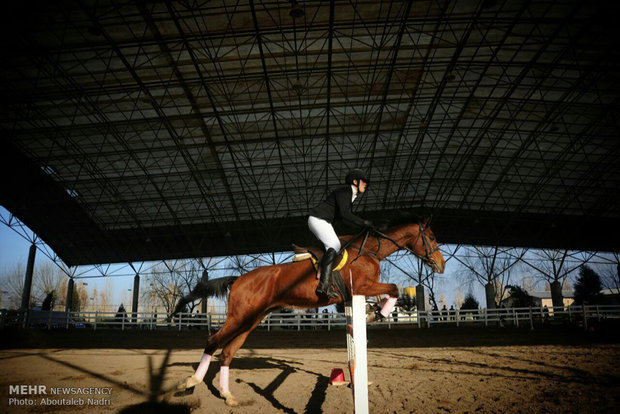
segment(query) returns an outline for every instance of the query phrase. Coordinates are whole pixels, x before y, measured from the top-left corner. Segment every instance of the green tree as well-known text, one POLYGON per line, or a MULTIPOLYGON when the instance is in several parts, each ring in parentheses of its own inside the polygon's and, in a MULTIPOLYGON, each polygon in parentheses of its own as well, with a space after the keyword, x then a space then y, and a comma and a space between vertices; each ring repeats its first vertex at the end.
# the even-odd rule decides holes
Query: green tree
POLYGON ((115 316, 115 317, 116 322, 120 322, 125 318, 126 320, 126 310, 123 304, 121 303, 119 307, 115 316))
POLYGON ((475 310, 479 309, 479 302, 475 299, 471 293, 469 295, 468 293, 461 307, 462 310, 475 310))
POLYGON ((512 306, 516 308, 523 307, 528 307, 533 306, 534 302, 532 297, 528 293, 526 290, 518 286, 511 285, 507 286, 508 292, 508 296, 511 300, 512 306))
POLYGON ((582 265, 579 270, 579 275, 574 287, 574 297, 576 305, 591 304, 600 303, 602 285, 600 276, 591 268, 586 265, 582 265))
POLYGON ((56 292, 52 291, 48 293, 43 301, 41 309, 45 311, 53 310, 55 299, 55 293, 56 292))

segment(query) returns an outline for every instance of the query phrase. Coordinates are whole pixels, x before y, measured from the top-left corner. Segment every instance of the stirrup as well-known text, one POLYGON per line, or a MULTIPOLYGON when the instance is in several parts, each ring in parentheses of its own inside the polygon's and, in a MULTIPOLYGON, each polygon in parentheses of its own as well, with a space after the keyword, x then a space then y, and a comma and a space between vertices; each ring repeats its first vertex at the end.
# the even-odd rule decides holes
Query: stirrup
POLYGON ((331 274, 328 278, 328 284, 325 288, 321 289, 321 282, 320 280, 318 287, 317 285, 316 293, 319 295, 325 295, 329 298, 337 298, 339 297, 338 293, 333 290, 330 281, 331 283, 331 274))
POLYGON ((335 299, 339 297, 339 294, 331 288, 331 286, 326 290, 328 291, 322 291, 318 293, 326 295, 328 298, 332 298, 335 299))

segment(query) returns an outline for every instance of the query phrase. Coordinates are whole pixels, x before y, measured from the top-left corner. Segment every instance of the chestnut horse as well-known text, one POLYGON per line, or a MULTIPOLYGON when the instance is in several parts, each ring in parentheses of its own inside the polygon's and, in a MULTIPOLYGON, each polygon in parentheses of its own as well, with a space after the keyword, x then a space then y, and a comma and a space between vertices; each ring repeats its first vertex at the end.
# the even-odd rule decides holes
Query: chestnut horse
MULTIPOLYGON (((315 270, 310 260, 260 267, 238 277, 225 277, 199 283, 191 294, 181 299, 173 314, 177 313, 190 301, 209 296, 224 296, 229 288, 227 320, 219 331, 208 338, 202 359, 194 375, 179 383, 178 390, 190 388, 202 382, 213 354, 218 348, 223 347, 220 359, 220 393, 228 405, 238 405, 229 388, 229 366, 235 354, 249 335, 271 311, 280 307, 317 308, 341 302, 342 297, 332 298, 315 293, 318 283, 315 270)), ((379 283, 380 271, 380 261, 397 250, 404 249, 412 252, 438 273, 443 273, 445 263, 427 219, 422 222, 394 227, 379 236, 369 236, 364 244, 350 236, 342 238, 349 241, 347 262, 340 271, 350 294, 370 296, 388 295, 394 302, 399 294, 396 284, 379 283)))

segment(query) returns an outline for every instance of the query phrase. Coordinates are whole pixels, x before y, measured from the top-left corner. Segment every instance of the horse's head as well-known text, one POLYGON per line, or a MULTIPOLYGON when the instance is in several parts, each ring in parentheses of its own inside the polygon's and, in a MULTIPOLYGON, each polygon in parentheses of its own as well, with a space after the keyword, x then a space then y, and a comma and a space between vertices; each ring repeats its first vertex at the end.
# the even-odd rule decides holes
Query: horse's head
POLYGON ((430 227, 430 217, 419 222, 416 226, 418 229, 406 243, 406 247, 415 253, 419 257, 436 273, 443 273, 445 268, 445 261, 439 249, 437 241, 433 232, 430 227))

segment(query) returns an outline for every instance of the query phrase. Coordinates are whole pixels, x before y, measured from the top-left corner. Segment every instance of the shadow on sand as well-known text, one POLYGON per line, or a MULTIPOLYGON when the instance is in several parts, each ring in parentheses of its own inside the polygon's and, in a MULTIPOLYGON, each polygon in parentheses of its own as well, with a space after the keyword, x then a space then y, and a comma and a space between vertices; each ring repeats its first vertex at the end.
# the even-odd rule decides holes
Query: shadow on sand
MULTIPOLYGON (((272 405, 276 411, 294 414, 296 411, 280 402, 274 395, 279 387, 283 384, 290 375, 300 371, 316 377, 315 384, 305 408, 304 413, 313 413, 322 412, 322 406, 324 402, 329 382, 329 378, 323 374, 302 368, 302 364, 274 358, 264 357, 237 357, 234 361, 234 368, 237 370, 259 370, 263 369, 274 370, 278 370, 281 372, 267 385, 262 387, 252 382, 244 382, 258 395, 262 397, 272 405)), ((210 393, 215 397, 223 400, 220 396, 219 391, 213 384, 219 368, 219 364, 215 363, 208 371, 203 382, 207 387, 210 393)), ((193 388, 184 392, 175 393, 175 396, 185 396, 193 393, 193 388)), ((239 401, 241 407, 247 407, 252 405, 253 401, 239 401)), ((182 365, 188 365, 184 363, 176 363, 169 366, 182 365)), ((236 379, 235 383, 245 383, 240 379, 236 379)), ((198 367, 197 363, 191 365, 194 370, 198 367)))

